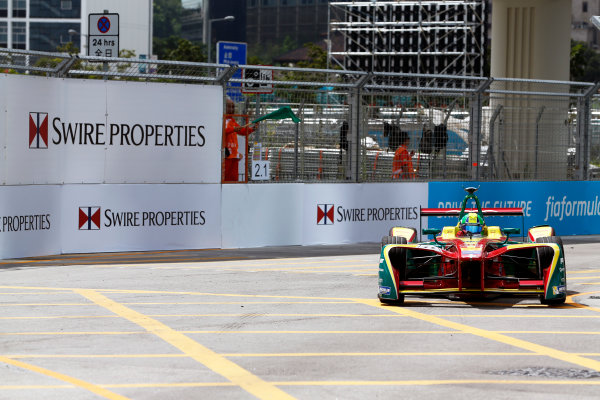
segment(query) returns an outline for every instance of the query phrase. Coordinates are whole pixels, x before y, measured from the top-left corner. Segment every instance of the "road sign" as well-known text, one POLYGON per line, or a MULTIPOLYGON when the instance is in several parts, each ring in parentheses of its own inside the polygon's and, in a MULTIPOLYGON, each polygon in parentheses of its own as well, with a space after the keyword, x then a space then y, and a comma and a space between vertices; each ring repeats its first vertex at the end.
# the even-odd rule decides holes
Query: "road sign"
MULTIPOLYGON (((236 65, 245 65, 247 57, 247 44, 240 42, 225 42, 219 41, 217 44, 217 63, 221 64, 236 65)), ((240 90, 241 88, 241 83, 237 82, 228 82, 227 87, 227 95, 235 101, 241 101, 241 96, 240 90)), ((233 76, 233 78, 241 79, 241 71, 238 70, 233 76)))
MULTIPOLYGON (((243 71, 244 79, 260 80, 265 81, 273 81, 273 70, 267 70, 255 68, 247 68, 243 71)), ((273 92, 273 87, 272 83, 266 83, 244 82, 242 88, 242 93, 260 93, 265 94, 273 92)))
POLYGON ((88 55, 102 57, 119 57, 119 13, 107 13, 105 14, 89 14, 88 19, 88 55))

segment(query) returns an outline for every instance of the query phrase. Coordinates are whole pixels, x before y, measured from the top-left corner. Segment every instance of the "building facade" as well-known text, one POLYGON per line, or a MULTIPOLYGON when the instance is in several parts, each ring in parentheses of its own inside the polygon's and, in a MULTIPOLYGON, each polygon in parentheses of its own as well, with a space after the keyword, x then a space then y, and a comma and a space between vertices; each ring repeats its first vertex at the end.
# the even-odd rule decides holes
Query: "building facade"
POLYGON ((152 0, 0 0, 0 47, 19 49, 47 51, 56 51, 56 48, 70 42, 74 42, 84 55, 87 51, 88 27, 88 15, 92 13, 102 13, 106 10, 110 13, 119 13, 119 49, 134 50, 136 55, 150 54, 152 47, 152 0))
POLYGON ((273 43, 281 43, 288 35, 296 44, 301 45, 308 42, 317 42, 327 37, 328 23, 328 12, 329 0, 246 0, 246 34, 248 43, 252 45, 258 43, 264 44, 273 43))
POLYGON ((590 21, 590 17, 600 15, 600 0, 572 0, 572 24, 571 39, 573 40, 587 43, 593 49, 598 50, 600 45, 599 40, 599 29, 594 26, 590 21))

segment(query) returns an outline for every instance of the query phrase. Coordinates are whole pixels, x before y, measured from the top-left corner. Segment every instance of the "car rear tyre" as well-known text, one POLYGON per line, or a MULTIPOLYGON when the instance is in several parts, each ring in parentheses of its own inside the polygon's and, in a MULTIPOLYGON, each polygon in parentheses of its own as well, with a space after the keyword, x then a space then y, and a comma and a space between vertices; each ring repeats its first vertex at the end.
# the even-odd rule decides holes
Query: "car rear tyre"
POLYGON ((545 299, 543 295, 541 295, 540 298, 540 303, 544 305, 555 306, 559 306, 565 303, 566 299, 566 297, 555 299, 545 299))
POLYGON ((398 295, 399 298, 395 300, 393 299, 387 299, 379 298, 379 299, 382 304, 393 305, 402 305, 404 302, 404 296, 405 295, 402 294, 398 295))
MULTIPOLYGON (((553 252, 550 248, 542 247, 537 249, 538 259, 539 264, 540 268, 540 275, 541 273, 541 266, 547 266, 551 261, 553 257, 553 252)), ((540 237, 535 240, 536 243, 554 243, 559 245, 561 252, 564 258, 564 252, 562 239, 557 236, 549 236, 547 237, 540 237)))
MULTIPOLYGON (((554 253, 550 248, 543 247, 537 249, 538 257, 538 261, 540 277, 543 277, 542 266, 546 266, 550 264, 553 257, 554 253)), ((536 243, 553 243, 558 244, 563 257, 564 257, 564 252, 563 243, 561 237, 555 236, 550 236, 546 237, 540 237, 535 240, 536 243)), ((540 303, 544 305, 554 306, 558 306, 564 304, 566 300, 566 296, 561 298, 553 299, 545 299, 544 295, 540 295, 540 303)))

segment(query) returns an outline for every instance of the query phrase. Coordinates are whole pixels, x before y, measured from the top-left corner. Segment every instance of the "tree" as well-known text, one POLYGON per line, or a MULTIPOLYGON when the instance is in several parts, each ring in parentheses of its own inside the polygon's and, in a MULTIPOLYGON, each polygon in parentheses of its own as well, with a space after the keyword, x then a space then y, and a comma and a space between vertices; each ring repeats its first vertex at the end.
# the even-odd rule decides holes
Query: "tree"
POLYGON ((570 64, 570 76, 572 81, 595 82, 600 80, 600 55, 586 44, 585 42, 571 41, 570 64))
POLYGON ((197 45, 186 39, 179 39, 177 44, 177 48, 170 51, 166 58, 166 59, 170 60, 179 61, 202 62, 206 61, 203 46, 197 45))
POLYGON ((181 32, 181 17, 183 13, 183 8, 181 0, 154 0, 153 5, 153 36, 159 38, 166 38, 172 36, 179 36, 181 32))

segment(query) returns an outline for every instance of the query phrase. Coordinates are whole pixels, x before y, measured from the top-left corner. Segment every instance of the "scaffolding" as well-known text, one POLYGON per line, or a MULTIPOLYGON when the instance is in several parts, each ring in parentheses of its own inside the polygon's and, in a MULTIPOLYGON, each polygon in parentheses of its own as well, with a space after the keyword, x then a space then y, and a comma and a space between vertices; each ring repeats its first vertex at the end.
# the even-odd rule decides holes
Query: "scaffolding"
POLYGON ((394 72, 420 74, 449 74, 465 76, 484 76, 487 40, 486 0, 397 1, 336 1, 330 3, 329 35, 341 34, 344 42, 344 51, 331 51, 329 57, 333 63, 337 62, 343 69, 379 72, 394 72))

